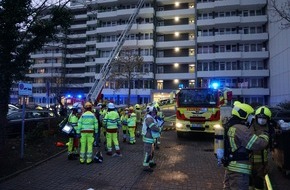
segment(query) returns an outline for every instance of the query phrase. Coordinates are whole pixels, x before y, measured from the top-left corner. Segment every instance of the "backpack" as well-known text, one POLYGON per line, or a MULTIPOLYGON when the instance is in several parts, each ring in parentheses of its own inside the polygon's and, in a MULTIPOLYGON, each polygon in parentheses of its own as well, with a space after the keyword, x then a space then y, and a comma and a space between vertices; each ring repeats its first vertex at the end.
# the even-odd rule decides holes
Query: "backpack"
POLYGON ((229 165, 231 152, 231 148, 228 136, 228 133, 230 126, 231 128, 229 120, 225 125, 224 123, 224 155, 222 159, 222 163, 224 167, 227 167, 229 165))

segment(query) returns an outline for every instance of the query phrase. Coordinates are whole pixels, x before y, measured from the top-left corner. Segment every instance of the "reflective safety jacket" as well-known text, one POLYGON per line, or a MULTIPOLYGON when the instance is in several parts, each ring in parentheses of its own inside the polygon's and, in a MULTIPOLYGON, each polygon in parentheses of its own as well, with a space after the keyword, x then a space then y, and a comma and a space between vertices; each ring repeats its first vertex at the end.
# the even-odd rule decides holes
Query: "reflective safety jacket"
POLYGON ((109 111, 105 116, 103 120, 103 124, 104 126, 107 130, 110 129, 119 129, 117 128, 121 126, 120 118, 118 112, 114 111, 109 111))
POLYGON ((143 138, 143 142, 148 143, 154 144, 154 139, 160 137, 160 128, 159 128, 156 120, 149 114, 147 114, 144 119, 143 123, 142 132, 143 138))
POLYGON ((94 114, 90 111, 85 111, 81 116, 78 121, 77 134, 80 134, 81 132, 92 133, 98 133, 98 122, 94 114))
MULTIPOLYGON (((269 149, 268 145, 265 149, 258 151, 253 151, 251 158, 251 162, 254 163, 266 163, 268 160, 268 147, 269 149)), ((264 130, 268 130, 269 132, 269 127, 268 125, 264 126, 261 126, 255 122, 254 122, 251 127, 252 132, 256 134, 256 135, 260 135, 264 133, 263 132, 264 130)))
POLYGON ((267 133, 263 132, 262 134, 258 135, 253 134, 251 130, 247 126, 240 124, 235 124, 229 128, 227 135, 228 135, 231 151, 235 155, 236 155, 234 160, 230 161, 229 166, 228 164, 227 169, 231 171, 236 172, 247 174, 251 174, 251 168, 252 170, 251 164, 249 158, 249 151, 259 151, 265 149, 267 146, 269 141, 269 137, 267 133))
POLYGON ((139 109, 135 109, 136 118, 136 122, 140 123, 141 121, 141 115, 142 111, 139 109))
POLYGON ((128 124, 129 129, 131 127, 135 127, 136 125, 137 120, 136 115, 134 112, 132 113, 131 114, 128 118, 127 120, 128 124))
POLYGON ((77 130, 78 122, 78 118, 75 114, 72 113, 69 115, 68 122, 75 128, 73 129, 77 130))
POLYGON ((127 126, 128 124, 128 120, 127 122, 128 118, 128 114, 123 114, 120 119, 122 124, 122 126, 127 126))

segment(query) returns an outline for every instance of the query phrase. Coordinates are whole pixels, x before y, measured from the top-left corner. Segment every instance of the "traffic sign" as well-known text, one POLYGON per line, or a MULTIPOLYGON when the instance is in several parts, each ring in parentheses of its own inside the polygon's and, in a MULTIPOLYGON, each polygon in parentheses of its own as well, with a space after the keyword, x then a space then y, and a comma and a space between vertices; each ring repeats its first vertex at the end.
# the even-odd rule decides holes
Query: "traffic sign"
POLYGON ((18 93, 21 97, 21 95, 31 96, 32 94, 32 85, 33 84, 25 83, 20 82, 18 86, 18 93))

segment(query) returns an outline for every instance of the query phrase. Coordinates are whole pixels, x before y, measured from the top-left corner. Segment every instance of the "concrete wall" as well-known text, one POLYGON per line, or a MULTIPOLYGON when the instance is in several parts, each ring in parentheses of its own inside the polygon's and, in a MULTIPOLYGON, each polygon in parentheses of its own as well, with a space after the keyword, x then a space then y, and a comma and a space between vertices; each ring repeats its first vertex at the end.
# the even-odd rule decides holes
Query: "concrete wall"
MULTIPOLYGON (((270 78, 270 105, 275 105, 281 102, 290 101, 290 27, 287 29, 281 29, 281 22, 273 22, 274 19, 270 11, 269 13, 269 44, 270 56, 269 60, 270 78)), ((277 2, 282 2, 286 0, 277 0, 277 2)))

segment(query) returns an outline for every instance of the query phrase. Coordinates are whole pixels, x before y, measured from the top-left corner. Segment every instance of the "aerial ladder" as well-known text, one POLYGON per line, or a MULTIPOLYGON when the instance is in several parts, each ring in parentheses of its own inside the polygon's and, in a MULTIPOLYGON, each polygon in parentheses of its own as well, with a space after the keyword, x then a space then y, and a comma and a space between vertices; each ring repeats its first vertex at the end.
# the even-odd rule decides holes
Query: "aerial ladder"
POLYGON ((99 74, 99 79, 96 79, 92 87, 87 95, 87 101, 90 101, 94 103, 97 98, 100 94, 105 84, 107 78, 110 73, 111 69, 111 64, 112 62, 119 53, 120 52, 123 45, 129 32, 130 31, 139 12, 144 3, 145 0, 139 0, 139 1, 136 8, 135 8, 134 12, 130 17, 128 21, 128 23, 126 27, 122 32, 117 41, 117 44, 112 50, 107 61, 102 67, 99 74))

